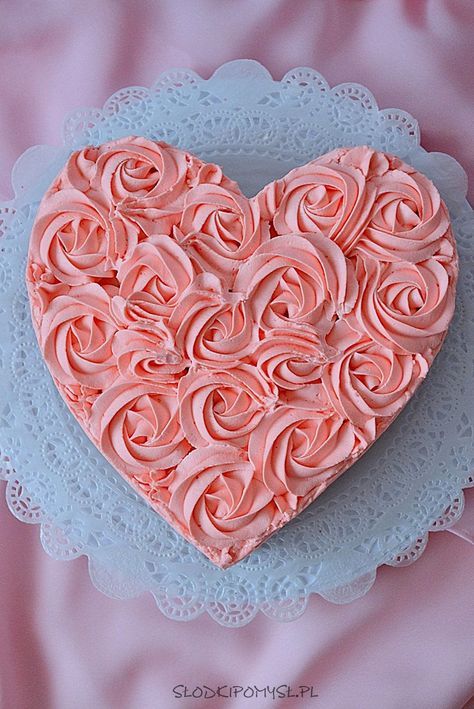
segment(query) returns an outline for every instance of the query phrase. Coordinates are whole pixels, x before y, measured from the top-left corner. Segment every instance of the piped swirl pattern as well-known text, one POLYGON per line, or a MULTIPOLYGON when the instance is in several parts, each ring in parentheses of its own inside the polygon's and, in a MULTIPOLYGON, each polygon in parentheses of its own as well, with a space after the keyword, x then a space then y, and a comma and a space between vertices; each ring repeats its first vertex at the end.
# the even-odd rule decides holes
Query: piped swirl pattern
POLYGON ((41 202, 32 234, 26 275, 34 325, 43 355, 57 386, 73 414, 104 456, 169 522, 219 566, 226 567, 238 561, 308 505, 376 440, 407 402, 427 372, 444 339, 454 309, 457 257, 447 211, 433 183, 397 158, 365 147, 338 149, 293 171, 248 200, 222 170, 172 146, 131 136, 74 153, 41 202))

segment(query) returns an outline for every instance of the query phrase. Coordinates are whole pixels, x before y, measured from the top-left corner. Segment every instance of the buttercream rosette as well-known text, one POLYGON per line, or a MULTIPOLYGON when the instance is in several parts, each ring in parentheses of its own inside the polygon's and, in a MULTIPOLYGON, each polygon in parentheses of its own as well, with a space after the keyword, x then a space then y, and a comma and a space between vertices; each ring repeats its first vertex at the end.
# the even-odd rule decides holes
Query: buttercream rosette
POLYGON ((296 169, 248 200, 220 168, 167 144, 138 137, 129 137, 74 152, 42 200, 32 233, 26 274, 34 325, 46 363, 68 407, 104 456, 160 514, 222 568, 238 561, 311 502, 376 440, 407 402, 425 376, 444 339, 454 309, 457 257, 448 212, 432 182, 399 159, 367 147, 341 148, 296 169))

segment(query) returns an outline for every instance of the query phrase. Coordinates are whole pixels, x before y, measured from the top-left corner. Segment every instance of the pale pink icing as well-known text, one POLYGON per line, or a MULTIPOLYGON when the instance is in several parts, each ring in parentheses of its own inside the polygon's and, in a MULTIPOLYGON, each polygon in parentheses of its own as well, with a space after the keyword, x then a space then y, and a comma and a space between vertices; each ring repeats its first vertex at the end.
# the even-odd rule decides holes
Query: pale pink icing
POLYGON ((385 261, 393 261, 404 260, 416 263, 431 257, 437 250, 449 227, 449 217, 446 207, 441 202, 440 195, 429 180, 421 174, 414 172, 410 174, 397 168, 373 180, 376 187, 376 195, 372 217, 357 245, 358 250, 385 261))
POLYGON ((90 418, 91 409, 93 404, 102 391, 100 389, 96 389, 79 384, 63 385, 56 379, 56 384, 71 411, 73 412, 77 419, 87 426, 90 418))
POLYGON ((157 235, 139 243, 131 253, 127 261, 120 265, 117 272, 117 278, 120 284, 118 294, 114 301, 113 307, 118 317, 123 318, 125 324, 136 322, 159 321, 167 321, 187 288, 192 284, 195 274, 191 261, 186 254, 176 242, 165 235, 157 235))
POLYGON ((353 166, 341 164, 323 158, 310 163, 289 173, 282 181, 283 190, 273 217, 273 224, 277 234, 287 234, 293 232, 319 232, 333 240, 346 252, 350 249, 368 223, 375 195, 375 186, 366 180, 362 171, 353 166))
POLYGON ((169 508, 179 522, 190 536, 202 544, 220 548, 227 548, 229 538, 243 541, 261 536, 271 524, 277 512, 272 493, 258 477, 253 467, 243 452, 225 444, 213 445, 193 450, 178 466, 170 490, 171 495, 169 508))
POLYGON ((258 325, 253 318, 249 306, 240 294, 226 291, 218 277, 209 273, 203 273, 196 277, 192 285, 186 292, 170 318, 170 327, 176 331, 176 343, 194 364, 212 368, 233 367, 239 361, 250 355, 259 342, 258 325))
POLYGON ((106 457, 119 467, 126 466, 126 471, 137 473, 146 472, 151 469, 160 477, 163 471, 178 464, 190 449, 179 422, 176 392, 172 385, 155 382, 137 382, 133 380, 117 380, 113 386, 103 391, 92 405, 89 424, 92 437, 97 441, 106 457))
POLYGON ((338 149, 276 180, 249 201, 218 167, 163 143, 132 137, 75 152, 43 199, 33 228, 26 275, 34 324, 46 362, 65 401, 97 447, 150 504, 215 563, 224 567, 238 561, 305 507, 373 443, 413 394, 441 345, 453 313, 458 262, 447 211, 433 183, 397 158, 363 147, 338 149))
POLYGON ((249 457, 255 469, 259 471, 267 488, 274 493, 279 508, 283 513, 289 508, 296 509, 300 499, 316 488, 322 489, 327 487, 328 481, 337 474, 339 465, 347 463, 347 459, 360 451, 360 445, 354 428, 349 421, 330 411, 323 413, 282 406, 262 420, 262 425, 252 433, 249 442, 249 457))
POLYGON ((112 340, 119 327, 110 310, 112 286, 106 290, 96 283, 71 287, 67 295, 59 295, 52 300, 42 319, 38 333, 45 358, 52 374, 62 384, 73 385, 77 383, 97 389, 106 389, 117 377, 117 365, 112 353, 112 340))
POLYGON ((58 185, 62 189, 70 187, 85 192, 91 188, 91 182, 100 148, 90 146, 71 155, 63 171, 58 180, 58 185))
POLYGON ((210 163, 203 163, 195 157, 187 155, 190 166, 188 173, 187 182, 188 186, 194 188, 201 184, 214 185, 218 185, 233 193, 240 195, 241 192, 236 182, 225 176, 220 166, 210 163))
POLYGON ((30 250, 30 258, 32 262, 41 264, 60 282, 70 285, 80 285, 101 278, 112 277, 118 264, 128 255, 138 242, 138 229, 135 224, 125 221, 111 210, 101 193, 88 192, 87 194, 77 189, 68 188, 48 192, 48 198, 42 201, 32 232, 30 250))
POLYGON ((194 189, 190 190, 186 196, 179 228, 180 242, 189 254, 199 263, 203 270, 216 272, 230 286, 241 263, 251 256, 259 245, 269 238, 269 226, 261 219, 257 200, 249 200, 239 193, 232 192, 220 185, 208 184, 198 184, 194 189))
POLYGON ((331 339, 342 354, 324 367, 321 378, 328 397, 337 412, 352 423, 365 434, 367 443, 374 439, 376 432, 376 422, 378 418, 393 417, 407 402, 417 381, 425 377, 428 370, 428 361, 420 354, 413 355, 399 353, 374 341, 365 334, 352 330, 345 322, 340 321, 331 334, 331 339))
POLYGON ((180 380, 178 387, 178 396, 182 425, 187 439, 196 449, 212 443, 230 443, 243 448, 247 445, 249 435, 258 425, 266 414, 274 408, 278 399, 278 389, 262 376, 257 368, 246 363, 227 370, 190 370, 188 374, 180 380))
POLYGON ((251 259, 239 270, 234 283, 234 290, 243 293, 249 300, 253 317, 263 330, 285 327, 290 323, 310 324, 318 331, 327 332, 336 316, 340 316, 352 309, 357 296, 357 285, 351 264, 337 245, 323 235, 319 234, 289 234, 275 237, 257 249, 251 259))
POLYGON ((132 141, 119 141, 99 147, 92 174, 91 187, 103 192, 113 204, 119 204, 125 199, 146 198, 153 201, 155 205, 164 205, 177 201, 182 202, 184 189, 186 185, 189 162, 184 152, 166 145, 142 138, 138 138, 132 141))
POLYGON ((185 374, 190 363, 182 354, 176 346, 173 334, 163 321, 154 321, 152 325, 133 325, 125 329, 119 329, 115 334, 112 341, 112 351, 117 363, 117 368, 123 378, 132 378, 138 381, 143 380, 171 382, 178 379, 185 374))
POLYGON ((314 328, 308 326, 290 327, 269 330, 257 347, 252 358, 265 377, 283 390, 294 390, 321 380, 323 367, 336 352, 336 350, 329 348, 322 338, 318 335, 314 328))
POLYGON ((366 331, 373 340, 401 352, 420 353, 428 349, 437 349, 454 313, 454 281, 445 265, 434 258, 415 264, 401 261, 385 263, 364 257, 358 259, 357 266, 358 279, 361 285, 358 300, 353 312, 361 328, 366 331))

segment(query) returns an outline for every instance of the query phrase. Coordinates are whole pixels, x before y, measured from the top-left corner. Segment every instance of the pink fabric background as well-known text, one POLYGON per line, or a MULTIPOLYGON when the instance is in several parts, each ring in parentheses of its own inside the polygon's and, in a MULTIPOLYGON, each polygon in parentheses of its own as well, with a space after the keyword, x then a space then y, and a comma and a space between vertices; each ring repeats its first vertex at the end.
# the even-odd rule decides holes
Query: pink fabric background
MULTIPOLYGON (((426 553, 415 565, 404 569, 381 568, 375 586, 366 597, 348 606, 335 606, 314 597, 302 619, 286 625, 261 617, 240 630, 225 630, 206 617, 183 625, 162 617, 149 597, 120 602, 105 598, 90 585, 84 558, 68 564, 51 561, 40 548, 37 530, 14 520, 0 499, 0 708, 5 709, 157 709, 176 706, 225 707, 264 706, 256 700, 201 701, 173 699, 171 689, 177 684, 314 685, 319 699, 270 701, 269 706, 311 706, 331 709, 460 709, 474 694, 474 544, 474 492, 467 493, 467 511, 455 531, 433 534, 426 553)), ((180 1, 45 0, 0 2, 0 198, 10 197, 9 172, 17 156, 33 143, 59 143, 63 114, 81 105, 100 105, 115 90, 129 84, 150 85, 161 70, 176 66, 189 66, 206 76, 225 60, 244 57, 260 59, 277 77, 296 65, 314 66, 332 83, 357 80, 371 88, 381 107, 403 107, 420 120, 424 146, 453 154, 467 168, 474 198, 473 57, 474 4, 469 0, 300 0, 180 1)))

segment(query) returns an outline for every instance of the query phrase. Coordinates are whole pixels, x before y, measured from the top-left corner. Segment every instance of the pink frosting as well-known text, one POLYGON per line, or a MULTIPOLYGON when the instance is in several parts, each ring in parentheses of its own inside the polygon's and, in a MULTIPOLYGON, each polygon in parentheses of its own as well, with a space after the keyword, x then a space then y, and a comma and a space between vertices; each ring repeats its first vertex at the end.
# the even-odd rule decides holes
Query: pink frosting
POLYGON ((178 393, 182 426, 188 441, 197 448, 213 443, 230 443, 242 447, 246 447, 249 435, 275 406, 278 399, 278 389, 266 380, 254 366, 242 364, 231 369, 219 371, 192 370, 179 382, 178 393))
POLYGON ((220 166, 210 163, 203 163, 194 156, 187 155, 191 168, 188 172, 188 177, 187 181, 189 187, 194 188, 200 184, 215 185, 223 187, 230 192, 241 196, 241 192, 237 183, 225 176, 220 166))
POLYGON ((86 192, 90 190, 91 186, 91 181, 93 176, 98 155, 100 148, 89 146, 84 149, 76 152, 71 155, 64 169, 58 179, 58 185, 61 189, 70 188, 74 188, 82 192, 86 192))
POLYGON ((245 541, 254 538, 259 538, 270 526, 277 510, 271 492, 258 477, 252 465, 240 451, 233 447, 224 444, 210 446, 192 451, 178 466, 170 490, 171 495, 169 508, 186 533, 201 544, 221 548, 227 548, 229 538, 245 541))
POLYGON ((42 319, 40 328, 38 333, 45 357, 52 374, 59 383, 71 385, 79 384, 98 389, 107 388, 117 377, 117 365, 112 352, 112 340, 119 327, 112 314, 110 308, 111 298, 106 289, 95 283, 86 285, 71 287, 67 295, 59 295, 52 300, 42 319))
POLYGON ((140 381, 144 380, 170 382, 175 381, 185 374, 190 363, 182 354, 176 346, 173 334, 165 323, 157 320, 152 326, 132 326, 126 329, 121 329, 116 332, 112 341, 112 351, 117 363, 117 368, 123 378, 131 378, 140 381))
POLYGON ((439 248, 449 228, 449 215, 435 187, 426 177, 414 171, 409 172, 399 169, 393 169, 375 179, 376 195, 372 217, 357 245, 358 250, 385 261, 395 261, 402 260, 418 263, 432 256, 439 248))
POLYGON ((186 290, 193 282, 195 274, 191 261, 178 244, 166 235, 151 236, 147 241, 140 242, 131 253, 127 261, 121 264, 117 272, 117 278, 120 284, 118 296, 114 302, 114 308, 118 315, 127 323, 146 321, 167 321, 186 290))
POLYGON ((234 290, 243 293, 248 297, 253 317, 263 330, 285 327, 290 323, 308 324, 320 331, 327 331, 335 317, 350 311, 353 307, 358 290, 351 263, 336 244, 321 234, 290 234, 275 237, 262 245, 239 271, 234 282, 234 290))
POLYGON ((259 341, 258 328, 247 303, 239 294, 224 290, 220 279, 208 272, 197 276, 170 318, 170 325, 176 332, 176 343, 194 364, 212 368, 233 367, 239 361, 250 355, 259 341))
POLYGON ((344 251, 348 251, 357 240, 369 220, 375 194, 375 187, 367 181, 358 164, 354 166, 336 162, 330 155, 309 163, 290 172, 282 181, 282 193, 273 216, 273 225, 277 234, 287 234, 293 232, 321 233, 338 244, 344 251))
POLYGON ((347 464, 347 460, 360 452, 360 444, 354 428, 349 421, 332 412, 322 413, 297 408, 281 406, 262 421, 262 425, 252 433, 249 442, 249 457, 256 469, 260 471, 266 487, 273 492, 280 510, 284 512, 289 508, 296 509, 300 498, 315 490, 322 491, 331 479, 337 475, 342 464, 347 464))
POLYGON ((185 194, 201 163, 185 153, 166 144, 138 137, 117 140, 95 148, 88 148, 72 155, 61 179, 61 184, 103 196, 116 214, 124 221, 142 230, 148 235, 159 233, 169 233, 179 220, 185 194))
POLYGON ((264 339, 259 344, 253 356, 259 369, 267 379, 283 390, 293 390, 320 381, 324 366, 336 351, 328 347, 314 329, 308 326, 290 327, 269 330, 264 339))
POLYGON ((145 198, 153 202, 155 207, 159 204, 167 205, 176 201, 182 203, 188 175, 189 160, 187 154, 168 145, 141 138, 137 138, 132 141, 119 140, 102 146, 98 149, 91 178, 91 186, 104 193, 113 204, 118 204, 127 199, 145 198))
POLYGON ((446 331, 454 311, 454 280, 445 264, 434 258, 415 264, 401 261, 385 263, 366 257, 358 258, 357 267, 358 280, 361 285, 354 313, 360 327, 368 333, 373 340, 401 352, 418 353, 438 347, 446 331))
POLYGON ((90 417, 92 405, 102 391, 100 389, 96 389, 79 384, 63 385, 56 379, 56 384, 68 406, 77 418, 87 428, 90 417))
POLYGON ((342 320, 331 333, 331 339, 340 350, 342 354, 324 367, 321 378, 329 400, 339 414, 353 423, 369 443, 375 437, 377 422, 383 427, 384 420, 392 418, 405 405, 418 381, 426 376, 428 369, 428 361, 420 354, 399 354, 392 349, 375 342, 369 337, 353 330, 342 320))
POLYGON ((180 241, 187 251, 200 265, 203 270, 216 272, 229 286, 232 282, 234 275, 240 264, 253 254, 259 245, 269 238, 269 225, 261 220, 257 201, 247 199, 241 194, 232 192, 220 185, 208 184, 199 184, 187 194, 179 227, 181 234, 180 241))
POLYGON ((42 265, 60 282, 70 285, 78 285, 113 276, 116 268, 130 253, 138 242, 138 229, 136 225, 126 221, 112 212, 100 193, 85 193, 77 189, 69 188, 49 192, 47 198, 42 201, 32 232, 30 246, 30 257, 31 261, 42 265))
POLYGON ((102 451, 109 460, 120 469, 124 469, 129 473, 161 472, 178 464, 190 449, 179 421, 178 402, 175 389, 169 384, 117 380, 113 386, 103 391, 93 404, 90 416, 90 434, 99 443, 102 451))
POLYGON ((341 148, 296 169, 248 200, 220 168, 170 146, 142 138, 130 137, 75 152, 42 200, 32 232, 26 276, 34 325, 46 362, 67 405, 102 453, 148 502, 213 561, 223 568, 239 560, 305 507, 370 446, 404 406, 425 376, 443 340, 454 310, 457 258, 447 211, 433 183, 397 158, 366 147, 341 148))

